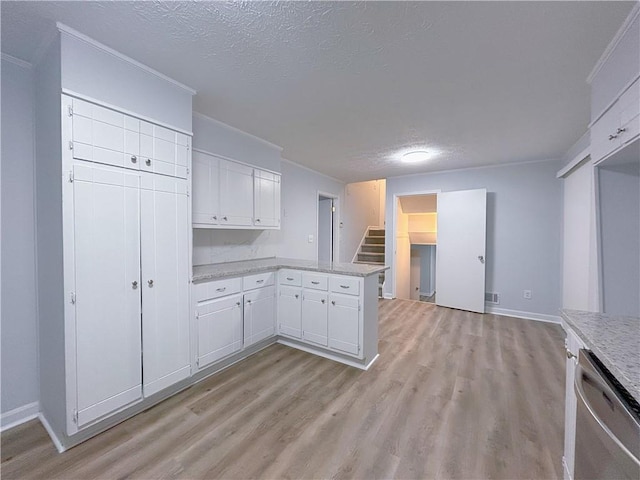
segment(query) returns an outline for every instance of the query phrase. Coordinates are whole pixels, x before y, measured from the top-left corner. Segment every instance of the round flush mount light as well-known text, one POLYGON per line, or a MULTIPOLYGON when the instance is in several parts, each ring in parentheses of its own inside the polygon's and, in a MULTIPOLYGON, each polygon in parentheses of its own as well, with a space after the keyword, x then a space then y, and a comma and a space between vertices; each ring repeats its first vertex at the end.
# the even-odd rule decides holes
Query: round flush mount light
POLYGON ((414 150, 416 151, 405 152, 401 157, 401 161, 404 163, 417 163, 421 162, 426 161, 432 158, 433 156, 432 152, 425 150, 414 150))

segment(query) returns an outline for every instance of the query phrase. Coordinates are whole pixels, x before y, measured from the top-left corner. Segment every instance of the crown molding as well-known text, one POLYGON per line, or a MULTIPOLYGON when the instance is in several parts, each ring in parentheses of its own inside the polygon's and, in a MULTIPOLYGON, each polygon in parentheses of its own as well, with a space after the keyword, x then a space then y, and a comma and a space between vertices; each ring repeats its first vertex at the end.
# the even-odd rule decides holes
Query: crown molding
POLYGON ((32 69, 33 65, 30 63, 26 61, 5 53, 4 52, 0 52, 1 59, 8 62, 25 69, 32 69))

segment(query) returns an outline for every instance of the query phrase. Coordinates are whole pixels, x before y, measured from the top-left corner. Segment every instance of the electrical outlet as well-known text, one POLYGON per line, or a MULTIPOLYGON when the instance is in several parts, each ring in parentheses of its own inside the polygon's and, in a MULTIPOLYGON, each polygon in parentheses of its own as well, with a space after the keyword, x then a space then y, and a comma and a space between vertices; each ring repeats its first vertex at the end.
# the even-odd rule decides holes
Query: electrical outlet
POLYGON ((530 290, 523 290, 523 298, 526 299, 531 299, 532 297, 532 291, 530 290))

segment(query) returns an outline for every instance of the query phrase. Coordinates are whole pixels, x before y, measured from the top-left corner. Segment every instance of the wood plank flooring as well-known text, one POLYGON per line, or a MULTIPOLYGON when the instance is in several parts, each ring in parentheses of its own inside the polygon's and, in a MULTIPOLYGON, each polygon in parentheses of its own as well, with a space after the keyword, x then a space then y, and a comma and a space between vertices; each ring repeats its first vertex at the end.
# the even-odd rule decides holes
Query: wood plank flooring
POLYGON ((1 474, 3 479, 131 479, 174 478, 187 479, 311 478, 410 479, 447 478, 545 479, 562 478, 564 388, 563 331, 558 325, 491 315, 481 315, 442 308, 427 303, 402 300, 380 300, 380 359, 366 372, 276 344, 63 454, 58 454, 39 421, 28 422, 1 435, 1 474))

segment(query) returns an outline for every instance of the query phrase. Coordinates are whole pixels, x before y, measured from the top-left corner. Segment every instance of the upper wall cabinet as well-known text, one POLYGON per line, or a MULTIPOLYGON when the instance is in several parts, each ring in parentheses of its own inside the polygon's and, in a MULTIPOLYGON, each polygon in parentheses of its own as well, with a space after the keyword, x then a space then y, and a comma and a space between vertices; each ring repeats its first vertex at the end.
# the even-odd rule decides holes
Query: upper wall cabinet
POLYGON ((273 229, 280 229, 280 175, 221 158, 196 150, 193 155, 193 228, 273 229))
POLYGON ((159 126, 96 104, 74 98, 67 113, 72 119, 72 142, 73 158, 126 168, 182 178, 187 178, 188 160, 190 144, 190 138, 185 134, 159 126))
POLYGON ((591 140, 591 158, 596 164, 632 142, 640 133, 640 41, 640 6, 636 5, 598 62, 587 80, 591 85, 591 106, 592 122, 590 126, 591 140))

